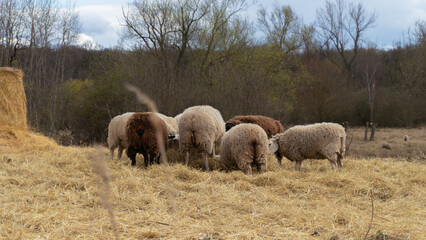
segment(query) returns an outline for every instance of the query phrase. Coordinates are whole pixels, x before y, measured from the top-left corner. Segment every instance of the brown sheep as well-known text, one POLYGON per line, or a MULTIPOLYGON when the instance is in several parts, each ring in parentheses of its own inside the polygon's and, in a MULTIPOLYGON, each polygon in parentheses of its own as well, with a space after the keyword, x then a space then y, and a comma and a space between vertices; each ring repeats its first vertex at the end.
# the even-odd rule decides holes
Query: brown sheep
POLYGON ((156 124, 160 129, 161 136, 167 150, 167 145, 168 133, 166 124, 158 115, 148 112, 143 113, 136 113, 131 116, 127 122, 126 127, 126 133, 128 141, 128 147, 126 151, 127 155, 132 161, 132 165, 136 165, 136 154, 141 153, 144 158, 145 166, 148 166, 148 163, 153 164, 155 159, 157 163, 159 163, 160 153, 160 148, 158 144, 157 137, 157 132, 153 123, 154 120, 156 124), (149 156, 149 162, 148 161, 148 154, 149 156))
POLYGON ((284 129, 281 123, 278 121, 269 117, 258 115, 248 115, 244 116, 236 116, 231 119, 228 120, 225 125, 226 129, 226 131, 230 130, 231 128, 239 124, 244 123, 251 123, 256 124, 263 128, 265 131, 267 135, 268 139, 278 133, 283 133, 284 129))

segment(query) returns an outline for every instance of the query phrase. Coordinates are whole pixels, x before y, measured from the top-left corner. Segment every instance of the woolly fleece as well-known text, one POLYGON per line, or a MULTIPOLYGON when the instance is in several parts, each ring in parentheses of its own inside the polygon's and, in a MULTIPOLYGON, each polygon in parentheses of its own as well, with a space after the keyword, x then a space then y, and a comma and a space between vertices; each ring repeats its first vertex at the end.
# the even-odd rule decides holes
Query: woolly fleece
POLYGON ((144 157, 145 165, 148 166, 148 154, 151 158, 150 161, 152 164, 152 159, 153 157, 157 158, 157 163, 160 155, 160 150, 157 139, 156 128, 152 121, 155 121, 160 129, 162 139, 166 149, 167 149, 167 144, 168 134, 166 124, 158 115, 147 112, 143 113, 135 113, 131 116, 127 122, 126 127, 126 133, 129 143, 128 147, 126 151, 127 155, 132 161, 132 165, 136 164, 135 158, 137 153, 141 153, 144 157))
POLYGON ((165 115, 160 113, 155 113, 166 123, 168 134, 168 135, 172 136, 176 136, 174 135, 178 134, 178 124, 175 118, 171 117, 165 115))
POLYGON ((183 151, 189 151, 190 148, 196 147, 208 153, 212 153, 214 144, 216 142, 222 137, 225 132, 225 123, 219 111, 211 106, 205 105, 195 106, 186 109, 180 117, 178 124, 180 149, 183 151))
POLYGON ((281 123, 278 121, 269 117, 258 115, 248 115, 244 116, 235 116, 231 119, 229 119, 226 123, 226 127, 227 131, 231 128, 239 124, 244 123, 251 123, 256 124, 263 128, 267 134, 268 138, 270 138, 276 134, 285 132, 284 131, 284 129, 281 123))
POLYGON ((110 151, 110 159, 113 160, 113 155, 114 151, 118 146, 118 160, 120 160, 122 155, 123 150, 128 148, 128 141, 126 133, 126 126, 128 119, 135 113, 131 112, 129 112, 114 117, 110 122, 108 128, 108 137, 107 139, 108 147, 110 151))
POLYGON ((220 151, 220 158, 223 165, 228 169, 239 169, 246 174, 252 174, 252 164, 256 165, 259 173, 262 173, 266 171, 267 164, 268 144, 268 140, 266 132, 259 126, 255 124, 246 123, 240 124, 234 127, 224 134, 221 142, 220 151))
POLYGON ((281 155, 292 161, 296 161, 296 170, 300 170, 302 160, 307 159, 328 159, 333 169, 337 167, 340 168, 342 167, 341 161, 345 153, 345 148, 346 134, 343 127, 341 125, 334 123, 318 123, 304 126, 295 126, 282 133, 275 135, 271 140, 270 148, 274 148, 274 144, 278 144, 278 149, 275 153, 280 161, 281 155))

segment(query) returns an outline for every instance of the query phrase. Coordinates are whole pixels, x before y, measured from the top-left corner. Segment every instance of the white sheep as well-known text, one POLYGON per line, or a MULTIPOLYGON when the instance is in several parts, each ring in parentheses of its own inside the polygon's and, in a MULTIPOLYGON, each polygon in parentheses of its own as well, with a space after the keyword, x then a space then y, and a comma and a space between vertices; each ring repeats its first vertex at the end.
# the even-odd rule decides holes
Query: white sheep
POLYGON ((178 124, 179 122, 179 120, 182 115, 182 113, 181 113, 177 115, 173 118, 175 119, 178 124))
POLYGON ((252 164, 255 164, 259 173, 262 173, 266 171, 268 150, 268 140, 267 135, 263 128, 262 128, 256 124, 244 123, 232 128, 223 135, 220 147, 220 160, 227 169, 239 169, 246 174, 252 174, 252 164))
POLYGON ((166 124, 169 137, 172 136, 176 136, 177 133, 178 135, 178 124, 176 119, 172 117, 169 117, 165 115, 160 113, 156 113, 166 124))
POLYGON ((225 123, 219 111, 211 106, 205 105, 200 106, 195 106, 188 108, 183 112, 178 121, 179 139, 179 144, 181 151, 186 152, 186 159, 185 164, 188 165, 189 159, 189 150, 192 148, 196 148, 202 151, 204 164, 207 171, 209 171, 209 166, 207 157, 207 153, 215 155, 214 149, 215 147, 215 143, 218 142, 225 132, 225 123))
POLYGON ((337 167, 341 170, 342 166, 341 160, 343 159, 345 152, 346 133, 341 125, 333 123, 318 123, 316 124, 301 126, 295 126, 282 133, 277 134, 270 139, 269 147, 270 151, 276 155, 279 160, 283 156, 284 156, 291 161, 296 161, 296 170, 300 171, 301 164, 304 159, 328 159, 333 169, 337 167))
POLYGON ((117 159, 120 160, 122 155, 123 150, 128 148, 128 140, 126 134, 126 124, 128 120, 134 113, 133 112, 129 112, 114 117, 110 122, 108 128, 108 137, 107 139, 108 147, 110 151, 110 159, 113 160, 113 155, 114 151, 118 146, 118 154, 117 159))

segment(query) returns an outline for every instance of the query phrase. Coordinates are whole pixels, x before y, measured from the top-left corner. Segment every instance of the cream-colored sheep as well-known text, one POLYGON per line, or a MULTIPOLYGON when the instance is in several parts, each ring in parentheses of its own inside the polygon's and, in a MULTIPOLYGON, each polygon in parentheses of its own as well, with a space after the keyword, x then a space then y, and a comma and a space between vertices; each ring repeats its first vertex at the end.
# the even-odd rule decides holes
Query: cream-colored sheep
POLYGON ((156 113, 166 124, 169 137, 170 136, 176 136, 177 133, 178 135, 178 125, 176 119, 172 117, 169 117, 165 115, 160 113, 156 113))
POLYGON ((220 160, 227 169, 239 169, 246 174, 252 174, 252 165, 256 165, 259 173, 265 172, 267 167, 268 139, 266 132, 259 126, 255 124, 243 123, 232 128, 223 135, 220 147, 220 160))
POLYGON ((178 124, 179 122, 179 120, 182 115, 182 113, 181 113, 177 115, 173 118, 175 119, 178 124))
POLYGON ((211 106, 205 105, 200 106, 195 106, 188 108, 183 112, 178 121, 179 140, 179 144, 181 151, 186 152, 186 159, 185 164, 187 165, 189 161, 189 149, 194 148, 201 150, 203 154, 203 159, 206 170, 209 171, 209 167, 208 163, 207 154, 211 154, 215 155, 214 150, 215 143, 219 141, 225 132, 225 123, 219 111, 211 106))
POLYGON ((269 148, 277 157, 279 160, 283 156, 290 160, 296 162, 296 170, 300 171, 301 164, 304 159, 328 159, 333 169, 342 167, 341 159, 343 159, 345 152, 345 148, 346 134, 344 129, 341 125, 333 123, 319 123, 305 126, 295 126, 282 133, 277 134, 270 139, 269 148))
POLYGON ((128 120, 134 113, 133 112, 129 112, 117 116, 112 119, 109 124, 108 129, 108 137, 107 139, 108 147, 110 151, 110 159, 113 160, 113 155, 114 151, 118 146, 118 154, 117 159, 120 160, 122 155, 123 150, 128 148, 128 140, 126 134, 126 124, 128 120))

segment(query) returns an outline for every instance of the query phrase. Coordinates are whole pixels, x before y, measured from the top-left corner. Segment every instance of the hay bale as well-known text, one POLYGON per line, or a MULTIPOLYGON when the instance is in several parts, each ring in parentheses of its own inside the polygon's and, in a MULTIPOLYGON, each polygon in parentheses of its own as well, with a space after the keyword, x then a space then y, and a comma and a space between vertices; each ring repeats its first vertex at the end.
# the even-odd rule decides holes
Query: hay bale
POLYGON ((20 70, 12 68, 2 67, 4 68, 0 68, 0 127, 7 127, 15 129, 25 130, 27 129, 26 106, 26 98, 24 89, 23 84, 23 74, 20 70))

